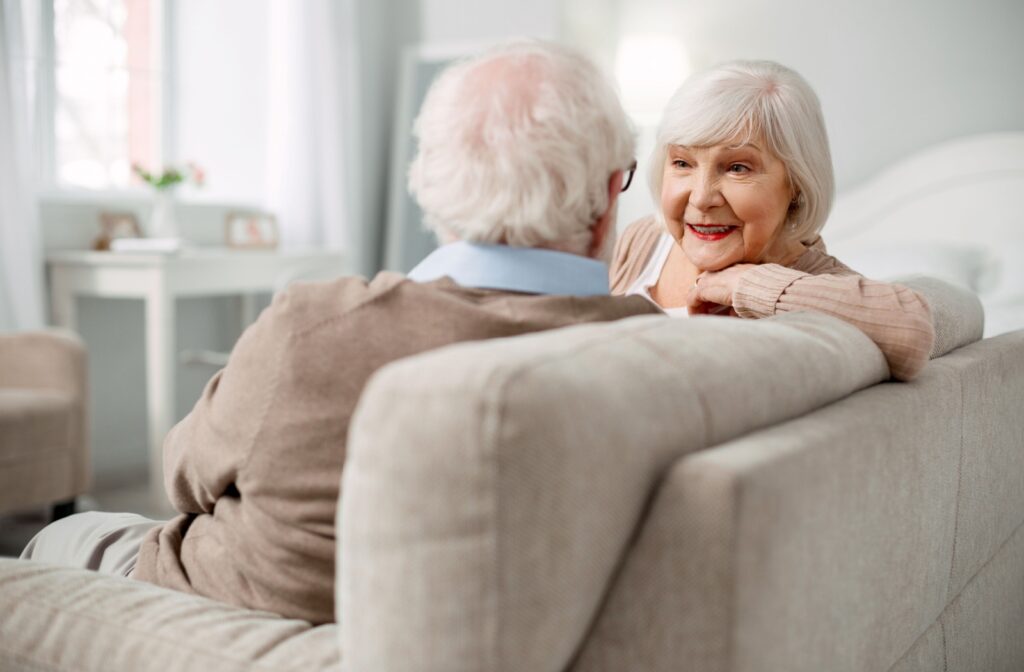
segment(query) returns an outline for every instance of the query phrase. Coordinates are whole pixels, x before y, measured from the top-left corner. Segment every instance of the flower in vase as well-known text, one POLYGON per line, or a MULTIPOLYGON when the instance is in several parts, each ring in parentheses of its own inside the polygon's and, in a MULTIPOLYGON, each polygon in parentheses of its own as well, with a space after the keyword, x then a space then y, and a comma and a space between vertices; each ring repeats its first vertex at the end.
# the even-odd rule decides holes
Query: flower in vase
POLYGON ((159 191, 169 190, 181 183, 190 181, 198 187, 202 187, 205 182, 205 173, 195 162, 188 162, 184 170, 174 166, 165 166, 161 172, 151 172, 138 163, 133 163, 132 170, 140 179, 159 191))
POLYGON ((198 187, 202 187, 205 183, 206 177, 205 171, 200 166, 194 162, 187 162, 187 167, 191 173, 193 183, 198 187))

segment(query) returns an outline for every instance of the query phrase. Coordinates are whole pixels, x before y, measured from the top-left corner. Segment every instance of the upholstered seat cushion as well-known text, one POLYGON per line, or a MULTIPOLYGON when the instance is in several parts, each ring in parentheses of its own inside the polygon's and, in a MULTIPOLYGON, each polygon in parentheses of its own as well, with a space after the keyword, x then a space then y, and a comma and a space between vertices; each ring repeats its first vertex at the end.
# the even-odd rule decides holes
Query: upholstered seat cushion
POLYGON ((10 388, 0 388, 0 464, 15 461, 30 460, 37 456, 57 450, 67 450, 71 422, 76 412, 76 400, 69 394, 57 391, 10 388))
POLYGON ((102 575, 92 571, 0 558, 0 592, 4 609, 0 611, 0 670, 103 672, 122 669, 137 672, 187 672, 198 670, 229 672, 335 672, 341 667, 336 624, 314 627, 305 622, 221 604, 211 600, 128 579, 102 575))

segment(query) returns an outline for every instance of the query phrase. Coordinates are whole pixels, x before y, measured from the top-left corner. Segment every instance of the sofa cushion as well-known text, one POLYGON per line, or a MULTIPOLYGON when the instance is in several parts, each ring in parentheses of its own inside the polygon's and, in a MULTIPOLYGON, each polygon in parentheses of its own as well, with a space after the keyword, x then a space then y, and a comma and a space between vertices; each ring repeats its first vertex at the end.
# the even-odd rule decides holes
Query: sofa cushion
POLYGON ((273 614, 247 610, 140 582, 81 569, 62 568, 41 563, 0 558, 0 655, 0 670, 45 670, 49 672, 191 672, 197 670, 216 670, 220 672, 328 672, 341 669, 335 624, 315 627, 301 621, 284 619, 273 614))
POLYGON ((657 481, 678 457, 803 414, 889 377, 881 352, 856 328, 830 317, 805 312, 763 320, 635 318, 610 325, 589 325, 508 340, 459 345, 392 364, 378 372, 364 392, 352 424, 339 514, 338 613, 347 665, 355 670, 563 670, 592 623, 657 481))
POLYGON ((47 329, 37 331, 0 333, 0 388, 39 389, 61 390, 80 397, 85 397, 85 390, 87 359, 84 344, 79 336, 73 332, 61 329, 47 329))
POLYGON ((0 388, 0 465, 16 461, 40 459, 53 450, 67 451, 71 423, 77 410, 75 399, 69 394, 55 391, 7 388, 0 388))

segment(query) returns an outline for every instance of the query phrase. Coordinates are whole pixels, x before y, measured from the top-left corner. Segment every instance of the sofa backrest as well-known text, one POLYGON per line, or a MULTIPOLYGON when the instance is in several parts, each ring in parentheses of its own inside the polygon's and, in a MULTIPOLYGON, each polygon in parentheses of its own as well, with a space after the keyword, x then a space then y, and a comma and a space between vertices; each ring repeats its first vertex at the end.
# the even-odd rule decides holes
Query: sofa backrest
POLYGON ((858 329, 826 316, 803 313, 765 320, 635 318, 614 324, 590 325, 508 340, 458 345, 388 365, 371 380, 360 402, 351 428, 339 510, 338 612, 346 667, 353 670, 552 670, 564 670, 576 656, 598 614, 659 480, 680 457, 801 416, 889 377, 880 351, 858 329))
POLYGON ((709 672, 913 670, 964 670, 1024 669, 1024 645, 1019 637, 1024 609, 1024 437, 1024 331, 971 344, 931 363, 914 382, 878 384, 803 416, 681 458, 662 482, 571 672, 624 670, 709 672))

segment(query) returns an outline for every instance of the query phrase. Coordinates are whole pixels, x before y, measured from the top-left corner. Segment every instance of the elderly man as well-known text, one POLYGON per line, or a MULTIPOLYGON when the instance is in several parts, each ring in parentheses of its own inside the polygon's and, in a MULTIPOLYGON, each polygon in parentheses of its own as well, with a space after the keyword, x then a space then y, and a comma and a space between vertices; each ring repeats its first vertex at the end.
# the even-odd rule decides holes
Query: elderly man
POLYGON ((166 487, 179 516, 162 524, 128 514, 84 513, 47 526, 27 547, 23 557, 85 566, 248 607, 320 623, 333 621, 335 514, 349 422, 359 394, 372 373, 390 361, 456 342, 506 336, 661 311, 641 297, 610 298, 604 261, 612 248, 617 197, 632 176, 634 145, 628 122, 613 90, 589 61, 560 47, 528 41, 506 46, 448 68, 431 88, 415 128, 420 148, 410 170, 410 186, 443 245, 406 276, 384 271, 369 282, 361 278, 292 286, 280 294, 239 340, 226 367, 212 378, 193 411, 168 434, 164 447, 166 487))

